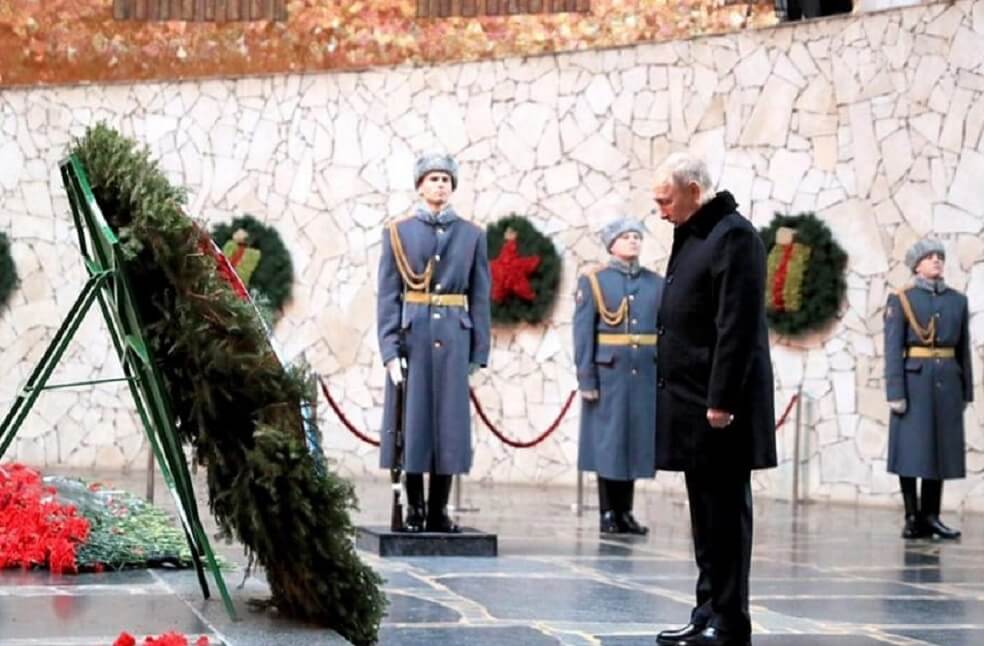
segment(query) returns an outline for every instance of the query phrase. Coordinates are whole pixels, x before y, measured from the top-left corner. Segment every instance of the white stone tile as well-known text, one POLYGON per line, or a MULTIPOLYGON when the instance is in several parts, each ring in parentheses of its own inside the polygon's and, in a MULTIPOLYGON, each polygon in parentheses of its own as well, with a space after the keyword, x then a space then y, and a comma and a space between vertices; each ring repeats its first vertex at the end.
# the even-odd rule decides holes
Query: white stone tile
POLYGON ((804 153, 793 153, 780 149, 773 154, 769 167, 769 178, 773 184, 772 196, 777 200, 785 202, 791 202, 798 192, 799 184, 811 165, 811 155, 804 153))
POLYGON ((6 141, 0 140, 0 188, 11 192, 17 185, 24 168, 24 156, 19 146, 14 141, 6 141))
MULTIPOLYGON (((977 332, 984 331, 981 324, 984 324, 980 319, 984 318, 980 313, 984 312, 984 263, 978 257, 978 262, 972 267, 966 293, 968 300, 968 306, 971 312, 975 314, 977 326, 976 328, 977 332)), ((983 337, 978 333, 971 336, 978 342, 983 337)))
POLYGON ((970 150, 963 150, 956 173, 947 195, 947 200, 952 204, 970 213, 976 214, 980 218, 984 213, 984 193, 981 189, 981 179, 984 175, 984 154, 970 150))
POLYGON ((930 190, 928 185, 922 183, 918 184, 909 182, 901 185, 893 196, 896 205, 902 213, 905 220, 918 236, 924 236, 930 233, 933 225, 932 216, 932 206, 929 194, 930 190))
POLYGON ((862 102, 850 106, 849 111, 852 145, 854 152, 854 164, 856 187, 860 196, 868 195, 881 157, 874 133, 871 112, 870 103, 862 102))
POLYGON ((742 130, 741 143, 746 146, 769 145, 780 147, 785 145, 794 101, 798 92, 796 86, 776 76, 771 76, 762 91, 750 117, 742 130))
MULTIPOLYGON (((965 270, 969 270, 978 262, 984 259, 984 241, 978 236, 963 235, 958 238, 957 246, 959 259, 961 267, 965 270)), ((950 259, 951 264, 953 259, 950 259)))
MULTIPOLYGON (((746 57, 736 65, 733 72, 739 85, 743 87, 760 87, 764 85, 769 76, 772 71, 772 64, 770 61, 765 48, 758 48, 751 55, 746 57)), ((793 79, 787 79, 787 81, 793 82, 793 79)))
POLYGON ((613 177, 617 176, 628 162, 628 158, 610 143, 597 134, 593 134, 571 152, 571 157, 589 167, 613 177))
POLYGON ((607 113, 615 98, 615 94, 612 88, 611 84, 606 76, 595 76, 589 84, 585 92, 585 96, 589 105, 596 115, 603 115, 607 113))
POLYGON ((950 97, 949 109, 944 120, 939 142, 940 147, 950 151, 959 153, 963 146, 964 123, 973 97, 972 92, 962 89, 956 89, 950 97))
POLYGON ((947 61, 941 56, 935 55, 921 56, 911 84, 910 96, 913 101, 923 102, 928 100, 940 78, 947 69, 947 61))
POLYGON ((580 176, 578 172, 577 164, 569 162, 550 167, 545 170, 544 175, 545 186, 547 194, 551 195, 568 191, 573 189, 579 185, 580 181, 580 176))
POLYGON ((904 177, 913 163, 913 154, 908 131, 904 129, 899 129, 881 141, 881 155, 884 162, 885 176, 889 184, 893 185, 904 177))
POLYGON ((835 171, 837 164, 838 153, 837 146, 837 140, 835 136, 819 136, 812 139, 814 162, 817 168, 824 171, 835 171))
POLYGON ((964 18, 964 13, 962 8, 957 6, 949 6, 946 10, 928 24, 925 31, 928 35, 938 36, 944 39, 950 40, 957 32, 964 18))
POLYGON ((865 217, 870 211, 870 207, 860 200, 852 199, 824 210, 818 214, 834 232, 839 242, 849 255, 849 269, 863 276, 881 273, 888 269, 888 260, 881 245, 872 243, 880 240, 877 224, 869 217, 865 217))
POLYGON ((933 228, 934 234, 967 233, 974 234, 979 233, 984 225, 984 219, 980 216, 973 215, 948 204, 935 204, 934 209, 933 220, 934 224, 933 228))

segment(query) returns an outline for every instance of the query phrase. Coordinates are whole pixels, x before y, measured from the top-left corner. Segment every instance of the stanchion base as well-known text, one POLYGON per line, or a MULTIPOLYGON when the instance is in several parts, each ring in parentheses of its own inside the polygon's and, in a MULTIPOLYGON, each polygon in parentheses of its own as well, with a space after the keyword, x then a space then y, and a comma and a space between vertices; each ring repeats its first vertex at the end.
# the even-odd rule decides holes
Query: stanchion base
POLYGON ((357 526, 356 531, 356 548, 384 557, 443 556, 497 557, 497 535, 487 533, 471 528, 463 528, 462 532, 457 534, 435 533, 403 533, 393 532, 386 526, 357 526))

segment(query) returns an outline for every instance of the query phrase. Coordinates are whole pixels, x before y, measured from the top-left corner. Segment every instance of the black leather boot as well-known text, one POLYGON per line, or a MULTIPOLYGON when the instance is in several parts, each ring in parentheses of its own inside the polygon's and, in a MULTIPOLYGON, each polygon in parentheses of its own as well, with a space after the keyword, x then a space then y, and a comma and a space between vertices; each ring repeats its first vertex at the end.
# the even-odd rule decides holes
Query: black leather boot
POLYGON ((452 484, 452 475, 430 473, 430 480, 427 513, 426 531, 440 533, 460 533, 461 529, 450 517, 447 513, 447 504, 452 484))
POLYGON ((599 513, 600 522, 599 529, 601 534, 619 534, 623 533, 623 528, 619 521, 618 515, 614 508, 616 495, 614 481, 598 476, 597 480, 599 499, 599 513))
POLYGON ((690 623, 683 627, 676 629, 668 629, 660 632, 657 636, 657 644, 660 646, 675 646, 699 635, 704 629, 706 625, 690 623))
POLYGON ((900 476, 900 482, 905 510, 905 524, 900 537, 907 539, 927 538, 930 534, 923 522, 922 517, 919 513, 919 508, 915 478, 900 476))
POLYGON ((405 476, 405 483, 407 495, 407 512, 404 527, 404 531, 410 533, 416 533, 423 532, 425 528, 425 524, 426 512, 424 500, 424 493, 423 474, 415 473, 407 473, 405 476))
POLYGON ((951 528, 944 524, 939 517, 943 484, 942 480, 930 479, 923 479, 922 486, 922 519, 928 533, 937 538, 951 540, 959 538, 962 534, 959 530, 951 528))
POLYGON ((622 484, 622 496, 623 510, 620 514, 619 519, 622 526, 627 533, 639 535, 646 535, 649 531, 648 527, 642 526, 635 518, 632 512, 634 500, 634 480, 629 480, 622 484))
POLYGON ((612 510, 605 510, 600 512, 600 532, 603 534, 621 534, 626 533, 622 525, 619 521, 618 514, 612 510))

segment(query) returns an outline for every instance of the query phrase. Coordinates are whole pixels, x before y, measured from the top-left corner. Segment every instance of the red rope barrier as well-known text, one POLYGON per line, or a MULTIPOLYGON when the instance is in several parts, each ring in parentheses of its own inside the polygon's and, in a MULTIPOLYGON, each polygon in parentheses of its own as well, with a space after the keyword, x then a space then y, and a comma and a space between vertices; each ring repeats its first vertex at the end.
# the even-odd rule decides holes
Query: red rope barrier
MULTIPOLYGON (((482 422, 500 441, 514 448, 530 448, 539 445, 557 429, 568 411, 576 395, 576 391, 572 390, 569 394, 559 414, 552 424, 543 432, 531 441, 523 442, 510 439, 495 427, 484 411, 473 389, 469 389, 470 398, 482 422)), ((322 392, 330 406, 347 430, 364 442, 373 446, 379 446, 380 442, 359 431, 351 422, 331 395, 323 378, 319 374, 318 379, 322 392)), ((799 398, 799 394, 794 394, 788 403, 780 418, 775 425, 776 432, 784 425, 793 407, 799 398)))
POLYGON ((481 406, 474 391, 470 388, 470 394, 471 400, 475 407, 477 413, 484 424, 502 442, 514 448, 528 448, 533 447, 541 443, 558 428, 561 422, 571 405, 577 391, 571 391, 558 416, 550 426, 541 434, 529 442, 520 442, 512 440, 501 433, 490 421, 481 406))
POLYGON ((780 418, 777 422, 775 426, 775 431, 778 432, 779 428, 786 422, 789 415, 794 405, 799 399, 799 394, 797 393, 792 396, 780 418))
POLYGON ((320 383, 322 391, 329 405, 334 411, 342 423, 351 433, 364 442, 374 446, 379 446, 380 442, 360 432, 350 421, 333 398, 330 393, 325 382, 319 374, 318 379, 320 383))

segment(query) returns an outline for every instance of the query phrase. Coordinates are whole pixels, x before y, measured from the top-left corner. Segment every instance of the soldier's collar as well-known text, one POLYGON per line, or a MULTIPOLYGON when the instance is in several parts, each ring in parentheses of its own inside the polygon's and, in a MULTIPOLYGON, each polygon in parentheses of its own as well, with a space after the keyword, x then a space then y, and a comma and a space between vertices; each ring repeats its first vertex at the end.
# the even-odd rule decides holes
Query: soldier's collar
POLYGON ((737 211, 737 204, 730 191, 720 191, 713 198, 701 206, 696 211, 683 226, 688 230, 701 237, 706 237, 718 222, 726 216, 737 211))
POLYGON ((445 205, 444 209, 439 213, 435 214, 422 202, 417 204, 414 215, 423 222, 433 225, 448 225, 458 217, 453 208, 450 204, 445 205))
POLYGON ((948 287, 943 278, 932 280, 917 275, 914 277, 913 284, 917 287, 933 293, 943 293, 948 287))
POLYGON ((609 261, 609 267, 627 275, 634 276, 638 275, 642 269, 638 259, 628 262, 622 260, 616 257, 612 256, 609 261))

